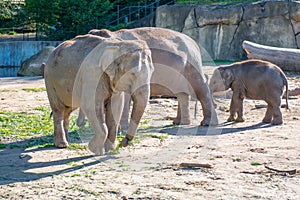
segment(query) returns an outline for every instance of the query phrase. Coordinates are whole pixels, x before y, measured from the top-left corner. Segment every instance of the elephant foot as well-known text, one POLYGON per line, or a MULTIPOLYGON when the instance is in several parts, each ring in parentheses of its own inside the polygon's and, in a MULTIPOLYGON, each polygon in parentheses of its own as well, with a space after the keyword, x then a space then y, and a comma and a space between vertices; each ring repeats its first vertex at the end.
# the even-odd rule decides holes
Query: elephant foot
POLYGON ((228 119, 227 118, 227 122, 230 122, 235 121, 235 116, 234 115, 230 115, 228 119))
POLYGON ((271 119, 269 118, 264 118, 262 121, 262 122, 267 124, 271 123, 271 119))
POLYGON ((244 122, 245 121, 244 117, 238 117, 233 121, 238 122, 244 122))
POLYGON ((121 147, 125 147, 128 146, 129 142, 135 137, 126 134, 126 135, 123 139, 121 145, 123 146, 121 147))
POLYGON ((217 126, 218 124, 218 120, 205 119, 205 118, 201 121, 200 125, 203 126, 217 126))
POLYGON ((283 120, 281 119, 273 119, 271 123, 273 125, 281 125, 283 122, 283 120))
POLYGON ((105 152, 109 152, 111 150, 115 149, 115 144, 108 139, 105 141, 104 147, 105 151, 105 152))
POLYGON ((67 148, 69 146, 67 141, 65 140, 56 140, 54 141, 55 147, 60 148, 67 148))
POLYGON ((189 125, 191 123, 189 119, 185 119, 181 120, 177 118, 176 118, 173 120, 173 124, 176 125, 189 125))
POLYGON ((99 138, 95 136, 94 136, 92 140, 89 142, 88 146, 89 150, 95 154, 96 155, 103 155, 103 144, 102 146, 103 141, 99 138))

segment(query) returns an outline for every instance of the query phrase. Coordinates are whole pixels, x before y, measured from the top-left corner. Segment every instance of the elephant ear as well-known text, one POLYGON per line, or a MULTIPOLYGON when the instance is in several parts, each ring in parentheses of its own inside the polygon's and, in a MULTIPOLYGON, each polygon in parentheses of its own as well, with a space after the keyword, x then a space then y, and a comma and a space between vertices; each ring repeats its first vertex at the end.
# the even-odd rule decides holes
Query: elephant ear
POLYGON ((116 74, 115 67, 113 64, 115 60, 116 60, 119 55, 119 47, 117 46, 110 46, 106 47, 101 57, 100 62, 100 66, 104 73, 106 73, 109 77, 111 81, 113 80, 116 74))
POLYGON ((224 68, 220 68, 219 70, 222 78, 223 78, 225 85, 225 86, 227 90, 230 86, 231 87, 232 82, 234 81, 234 77, 233 73, 231 69, 224 68))

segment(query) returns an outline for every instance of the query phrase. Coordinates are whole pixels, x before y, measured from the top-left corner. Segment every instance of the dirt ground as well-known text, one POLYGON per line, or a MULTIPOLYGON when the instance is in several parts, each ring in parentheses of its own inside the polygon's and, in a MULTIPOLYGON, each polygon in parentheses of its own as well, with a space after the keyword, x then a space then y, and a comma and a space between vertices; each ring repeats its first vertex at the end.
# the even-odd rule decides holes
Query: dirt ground
MULTIPOLYGON (((24 149, 18 148, 8 149, 0 149, 0 199, 181 199, 287 199, 296 200, 300 199, 300 96, 289 99, 290 112, 282 108, 285 123, 280 126, 273 126, 260 123, 266 110, 262 108, 258 109, 254 106, 266 105, 263 101, 245 100, 244 107, 246 122, 242 123, 225 123, 228 114, 226 110, 231 99, 217 98, 217 109, 220 125, 213 128, 202 127, 198 126, 202 117, 201 106, 198 106, 197 117, 190 126, 172 126, 172 121, 166 119, 170 116, 175 117, 177 100, 171 99, 155 99, 150 101, 143 119, 148 123, 146 128, 140 129, 138 134, 169 134, 166 139, 162 139, 151 137, 142 138, 140 142, 121 150, 119 154, 113 155, 95 156, 88 151, 77 151, 66 149, 48 148, 24 149), (212 168, 183 167, 181 163, 209 164, 212 168)), ((8 110, 24 112, 32 112, 35 107, 48 105, 46 91, 31 93, 22 90, 23 88, 44 87, 44 81, 40 78, 0 78, 0 85, 0 95, 0 110, 8 110)), ((288 74, 290 89, 300 87, 300 74, 288 74)), ((203 67, 206 73, 211 74, 211 67, 203 67)), ((191 101, 191 114, 194 115, 194 101, 191 101)))

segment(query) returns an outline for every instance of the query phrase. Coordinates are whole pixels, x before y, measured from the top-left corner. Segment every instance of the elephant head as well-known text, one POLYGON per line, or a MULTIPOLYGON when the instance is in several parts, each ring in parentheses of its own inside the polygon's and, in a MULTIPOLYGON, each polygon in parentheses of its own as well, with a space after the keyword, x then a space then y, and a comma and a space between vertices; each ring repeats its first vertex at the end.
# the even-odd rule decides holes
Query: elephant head
POLYGON ((226 67, 218 67, 218 68, 214 70, 213 74, 209 82, 209 87, 212 93, 220 91, 223 91, 227 90, 231 87, 233 80, 234 82, 234 77, 233 73, 231 69, 226 67))
POLYGON ((150 95, 150 81, 151 75, 154 70, 151 57, 151 52, 145 42, 141 41, 122 41, 120 45, 118 42, 118 47, 112 47, 102 55, 103 59, 100 62, 105 74, 109 77, 109 81, 110 89, 114 92, 125 92, 130 94, 133 101, 133 108, 130 122, 128 130, 125 138, 123 142, 122 141, 123 146, 127 146, 129 140, 132 140, 136 133, 137 128, 140 120, 142 116, 150 95), (133 45, 134 42, 137 45, 133 45), (131 45, 126 44, 130 43, 131 45))

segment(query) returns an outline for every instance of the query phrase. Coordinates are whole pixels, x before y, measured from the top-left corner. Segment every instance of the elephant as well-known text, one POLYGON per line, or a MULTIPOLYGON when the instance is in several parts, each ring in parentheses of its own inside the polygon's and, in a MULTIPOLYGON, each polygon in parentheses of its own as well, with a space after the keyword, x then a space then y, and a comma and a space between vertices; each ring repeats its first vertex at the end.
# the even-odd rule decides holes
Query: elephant
POLYGON ((103 148, 106 152, 113 149, 124 102, 124 92, 128 92, 133 100, 133 109, 130 124, 126 136, 122 141, 122 145, 126 146, 129 140, 133 139, 149 98, 150 90, 150 79, 154 69, 151 56, 151 52, 146 43, 142 41, 129 41, 113 38, 105 38, 89 34, 78 36, 71 40, 68 40, 62 43, 52 52, 47 61, 44 68, 44 76, 48 97, 53 114, 54 128, 54 143, 56 147, 63 148, 68 147, 68 129, 70 113, 74 110, 79 107, 89 120, 95 132, 93 137, 88 146, 91 151, 97 155, 103 155, 103 148))
POLYGON ((247 60, 245 61, 239 62, 228 65, 221 66, 215 69, 209 82, 209 86, 212 93, 227 90, 231 88, 233 92, 230 105, 230 115, 227 121, 229 122, 233 121, 240 122, 244 122, 245 120, 243 116, 243 101, 245 97, 248 98, 258 100, 263 100, 268 104, 266 113, 262 121, 264 123, 270 123, 274 125, 279 125, 283 123, 282 114, 280 110, 281 104, 281 96, 285 85, 286 89, 286 107, 288 110, 288 81, 283 71, 276 65, 266 61, 258 60, 247 60), (235 115, 237 112, 237 119, 235 115))
MULTIPOLYGON (((171 30, 162 28, 150 27, 141 27, 143 28, 127 29, 123 29, 113 32, 106 29, 99 30, 95 29, 89 31, 89 34, 110 38, 120 38, 126 40, 138 40, 145 41, 151 50, 154 67, 154 71, 151 78, 150 95, 152 97, 177 97, 178 103, 177 117, 173 121, 174 124, 186 125, 191 123, 189 108, 189 101, 191 96, 199 100, 203 109, 203 119, 200 124, 204 126, 213 125, 218 125, 218 119, 213 104, 210 92, 206 78, 203 73, 201 56, 199 47, 194 40, 184 34, 171 30)), ((124 110, 121 121, 121 126, 126 128, 128 123, 128 117, 130 101, 129 97, 125 103, 124 110)))

